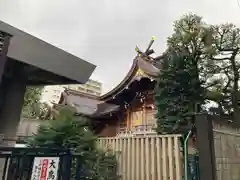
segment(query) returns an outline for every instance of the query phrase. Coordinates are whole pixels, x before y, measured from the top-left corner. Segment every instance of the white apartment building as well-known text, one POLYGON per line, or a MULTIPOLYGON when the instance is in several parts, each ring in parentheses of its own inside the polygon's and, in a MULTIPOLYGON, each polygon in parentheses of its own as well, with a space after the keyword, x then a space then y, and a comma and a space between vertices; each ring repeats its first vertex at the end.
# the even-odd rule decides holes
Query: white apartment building
POLYGON ((60 98, 61 94, 64 90, 66 88, 89 94, 93 95, 97 95, 97 96, 101 95, 102 89, 102 85, 100 82, 93 80, 90 79, 86 84, 80 84, 64 85, 46 86, 44 87, 41 99, 41 102, 44 102, 49 104, 54 103, 58 103, 58 102, 60 98))

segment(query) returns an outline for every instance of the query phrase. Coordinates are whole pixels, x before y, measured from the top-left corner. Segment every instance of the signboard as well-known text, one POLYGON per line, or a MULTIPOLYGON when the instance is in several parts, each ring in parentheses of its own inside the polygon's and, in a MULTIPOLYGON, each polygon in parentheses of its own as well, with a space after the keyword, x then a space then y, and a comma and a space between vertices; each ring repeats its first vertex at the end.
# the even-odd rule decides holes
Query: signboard
POLYGON ((32 173, 31 178, 31 180, 57 180, 58 171, 59 161, 59 157, 35 157, 33 165, 32 173))

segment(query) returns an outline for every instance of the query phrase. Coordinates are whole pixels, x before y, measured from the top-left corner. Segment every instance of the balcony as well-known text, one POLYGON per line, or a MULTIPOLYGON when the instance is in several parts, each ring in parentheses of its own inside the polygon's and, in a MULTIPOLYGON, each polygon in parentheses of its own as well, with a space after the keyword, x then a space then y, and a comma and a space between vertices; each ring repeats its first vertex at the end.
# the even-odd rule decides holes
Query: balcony
POLYGON ((155 130, 156 126, 155 124, 153 125, 154 124, 150 124, 148 125, 143 125, 133 126, 130 128, 125 127, 121 128, 119 128, 119 130, 117 134, 118 137, 135 136, 141 135, 142 136, 149 135, 153 135, 157 134, 155 130))

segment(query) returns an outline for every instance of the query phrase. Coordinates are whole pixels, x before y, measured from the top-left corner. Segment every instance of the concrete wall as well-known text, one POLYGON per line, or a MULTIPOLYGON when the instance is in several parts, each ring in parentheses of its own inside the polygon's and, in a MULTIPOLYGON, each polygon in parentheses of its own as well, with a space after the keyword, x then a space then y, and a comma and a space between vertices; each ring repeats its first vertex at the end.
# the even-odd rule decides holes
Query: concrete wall
POLYGON ((35 119, 21 119, 19 123, 18 129, 17 131, 17 135, 22 136, 30 136, 34 133, 36 133, 38 128, 41 123, 44 123, 44 121, 42 121, 35 119))
MULTIPOLYGON (((34 133, 36 133, 38 128, 40 124, 46 123, 48 121, 43 121, 35 119, 21 119, 21 120, 18 127, 17 134, 19 136, 30 136, 34 133)), ((100 131, 98 135, 102 137, 111 137, 116 136, 118 127, 117 123, 110 123, 106 125, 105 126, 101 131, 100 131)))

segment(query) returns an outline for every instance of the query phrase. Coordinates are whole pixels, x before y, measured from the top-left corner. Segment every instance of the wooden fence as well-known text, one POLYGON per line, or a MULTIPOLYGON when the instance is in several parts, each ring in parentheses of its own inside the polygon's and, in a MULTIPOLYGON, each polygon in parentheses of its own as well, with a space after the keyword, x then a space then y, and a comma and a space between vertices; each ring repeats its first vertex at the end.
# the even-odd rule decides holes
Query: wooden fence
POLYGON ((122 180, 182 180, 182 172, 183 164, 180 145, 180 135, 167 135, 161 136, 156 135, 152 136, 146 136, 124 137, 104 138, 100 138, 98 141, 100 148, 114 150, 115 152, 119 152, 117 156, 119 164, 119 174, 122 178, 122 180))
POLYGON ((214 134, 215 152, 216 162, 217 180, 239 180, 240 178, 240 132, 239 130, 224 126, 215 126, 213 130, 214 134))

